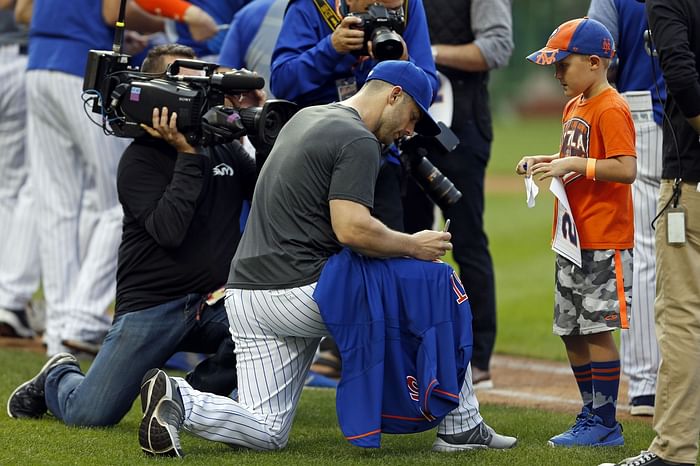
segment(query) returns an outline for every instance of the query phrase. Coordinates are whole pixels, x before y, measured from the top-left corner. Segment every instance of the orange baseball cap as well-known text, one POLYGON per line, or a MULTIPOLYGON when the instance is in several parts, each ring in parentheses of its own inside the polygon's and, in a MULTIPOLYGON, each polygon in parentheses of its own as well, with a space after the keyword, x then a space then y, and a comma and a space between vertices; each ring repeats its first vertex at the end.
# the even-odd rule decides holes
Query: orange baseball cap
POLYGON ((527 56, 528 60, 539 65, 550 65, 563 59, 572 53, 587 55, 595 55, 606 58, 612 58, 614 54, 614 41, 611 34, 603 24, 596 20, 585 17, 568 21, 562 24, 553 31, 548 40, 545 47, 527 56))

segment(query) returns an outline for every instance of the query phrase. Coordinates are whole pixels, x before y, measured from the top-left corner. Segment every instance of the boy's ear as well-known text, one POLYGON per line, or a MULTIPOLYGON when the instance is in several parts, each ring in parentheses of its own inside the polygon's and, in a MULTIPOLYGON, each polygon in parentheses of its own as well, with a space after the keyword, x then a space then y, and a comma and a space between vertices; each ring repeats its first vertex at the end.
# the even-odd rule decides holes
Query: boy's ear
POLYGON ((596 55, 589 55, 589 62, 591 66, 592 69, 597 69, 601 66, 602 66, 602 58, 596 55))

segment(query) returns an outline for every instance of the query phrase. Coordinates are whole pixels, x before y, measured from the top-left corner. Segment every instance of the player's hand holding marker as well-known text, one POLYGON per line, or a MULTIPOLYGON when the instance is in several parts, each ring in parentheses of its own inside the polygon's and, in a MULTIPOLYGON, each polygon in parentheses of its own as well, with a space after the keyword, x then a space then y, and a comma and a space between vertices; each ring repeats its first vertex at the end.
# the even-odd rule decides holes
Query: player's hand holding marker
POLYGON ((451 241, 451 234, 447 231, 451 220, 447 219, 443 231, 423 230, 412 235, 417 242, 414 254, 411 256, 419 259, 431 261, 439 258, 445 255, 447 251, 453 249, 451 241))

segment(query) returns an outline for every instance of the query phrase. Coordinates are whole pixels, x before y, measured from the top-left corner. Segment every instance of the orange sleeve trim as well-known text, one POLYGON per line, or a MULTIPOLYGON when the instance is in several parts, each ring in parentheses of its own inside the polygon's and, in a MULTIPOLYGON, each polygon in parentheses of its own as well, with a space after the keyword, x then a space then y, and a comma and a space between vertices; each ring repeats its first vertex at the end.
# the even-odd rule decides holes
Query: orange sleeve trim
POLYGON ((381 433, 381 429, 376 429, 376 430, 362 434, 348 437, 345 437, 348 441, 361 438, 381 433))
POLYGON ((135 0, 138 5, 146 11, 152 14, 180 21, 184 18, 185 11, 192 5, 190 2, 183 0, 135 0))
POLYGON ((629 329, 629 321, 624 289, 624 280, 621 255, 620 250, 615 250, 615 270, 617 294, 620 310, 620 323, 622 329, 629 329))
POLYGON ((421 422, 425 421, 425 418, 421 417, 420 418, 416 417, 407 417, 395 415, 386 414, 382 414, 381 417, 391 419, 403 420, 408 421, 417 422, 421 422))
POLYGON ((457 399, 459 399, 459 395, 458 395, 448 392, 439 389, 435 389, 432 391, 457 399))

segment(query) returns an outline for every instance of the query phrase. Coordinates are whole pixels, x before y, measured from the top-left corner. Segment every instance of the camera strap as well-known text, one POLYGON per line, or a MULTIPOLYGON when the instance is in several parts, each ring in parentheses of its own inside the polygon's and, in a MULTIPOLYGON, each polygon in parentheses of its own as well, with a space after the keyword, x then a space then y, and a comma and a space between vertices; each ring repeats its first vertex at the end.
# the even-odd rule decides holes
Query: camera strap
MULTIPOLYGON (((313 2, 323 19, 329 27, 331 31, 335 30, 342 20, 343 16, 348 13, 345 0, 336 0, 335 5, 336 6, 335 10, 324 0, 313 0, 313 2)), ((402 6, 404 14, 404 25, 406 25, 408 20, 408 0, 404 0, 402 6)))

